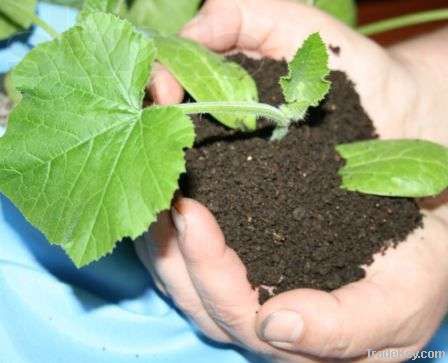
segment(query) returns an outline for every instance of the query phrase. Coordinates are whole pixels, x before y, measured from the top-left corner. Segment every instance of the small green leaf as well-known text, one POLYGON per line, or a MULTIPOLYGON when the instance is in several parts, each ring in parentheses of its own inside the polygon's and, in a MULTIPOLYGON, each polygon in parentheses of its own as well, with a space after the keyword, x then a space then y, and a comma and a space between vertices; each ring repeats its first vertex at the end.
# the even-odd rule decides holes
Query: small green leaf
POLYGON ((13 35, 17 32, 26 30, 31 26, 32 22, 31 14, 34 14, 36 6, 36 0, 0 0, 0 40, 5 39, 13 35))
POLYGON ((150 30, 155 30, 164 34, 175 34, 196 14, 201 0, 135 0, 129 12, 129 20, 141 29, 150 30))
POLYGON ((350 26, 355 27, 357 24, 357 6, 354 0, 315 0, 315 6, 328 13, 343 22, 350 26))
POLYGON ((339 171, 343 179, 343 188, 353 191, 384 196, 411 197, 421 197, 437 195, 448 186, 448 149, 440 145, 431 142, 419 140, 374 140, 336 146, 337 150, 346 161, 346 165, 339 171))
POLYGON ((318 33, 314 33, 305 40, 302 46, 297 52, 293 60, 289 63, 288 67, 289 71, 287 76, 281 78, 280 82, 287 104, 283 106, 284 112, 294 120, 299 120, 303 119, 309 107, 318 105, 320 101, 324 98, 330 89, 330 82, 325 79, 329 75, 328 59, 328 55, 325 44, 318 33))
POLYGON ((155 55, 155 46, 129 23, 109 14, 96 13, 85 18, 80 24, 53 41, 41 45, 32 50, 13 72, 14 83, 23 94, 23 99, 10 115, 8 131, 0 140, 0 190, 18 207, 28 220, 43 232, 50 242, 61 245, 77 266, 83 266, 112 251, 117 241, 126 236, 134 238, 143 233, 161 210, 168 209, 180 175, 185 169, 183 148, 193 145, 194 132, 191 120, 175 107, 154 107, 142 110, 141 105, 155 55))
POLYGON ((84 0, 83 6, 78 18, 80 20, 93 13, 98 12, 110 13, 115 15, 126 16, 127 8, 125 0, 84 0))
MULTIPOLYGON (((258 101, 258 94, 256 84, 249 74, 240 66, 232 62, 227 61, 222 57, 191 41, 175 36, 155 36, 158 53, 157 58, 164 66, 166 66, 192 97, 198 102, 207 101, 258 101)), ((213 113, 215 118, 228 127, 252 130, 256 128, 256 118, 252 115, 240 115, 220 113, 213 113)))

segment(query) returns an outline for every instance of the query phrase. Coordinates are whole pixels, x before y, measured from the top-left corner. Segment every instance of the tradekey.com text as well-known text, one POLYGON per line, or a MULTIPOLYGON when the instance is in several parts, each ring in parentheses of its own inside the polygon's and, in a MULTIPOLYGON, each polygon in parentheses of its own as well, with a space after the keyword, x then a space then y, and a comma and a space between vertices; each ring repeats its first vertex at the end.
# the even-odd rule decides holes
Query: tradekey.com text
POLYGON ((402 361, 406 360, 427 359, 440 359, 444 358, 448 355, 446 351, 433 351, 435 350, 413 352, 397 349, 389 349, 378 351, 369 349, 367 352, 368 358, 373 358, 379 360, 398 360, 402 361))

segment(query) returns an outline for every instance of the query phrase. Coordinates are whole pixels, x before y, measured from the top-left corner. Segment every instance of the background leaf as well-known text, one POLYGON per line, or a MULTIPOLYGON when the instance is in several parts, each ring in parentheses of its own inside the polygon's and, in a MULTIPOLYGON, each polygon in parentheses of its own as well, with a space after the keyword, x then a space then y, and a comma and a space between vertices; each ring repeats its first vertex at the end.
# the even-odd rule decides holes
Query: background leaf
POLYGON ((312 106, 317 106, 322 99, 323 99, 330 89, 330 82, 325 79, 330 71, 328 65, 328 54, 324 43, 318 33, 314 33, 305 40, 302 46, 297 52, 294 58, 288 65, 289 70, 288 75, 281 78, 280 83, 287 103, 286 107, 289 113, 294 120, 298 120, 303 119, 308 108, 312 106))
POLYGON ((164 34, 172 34, 176 33, 197 13, 201 0, 135 0, 132 5, 129 14, 129 20, 141 29, 150 30, 155 30, 164 34))
POLYGON ((357 6, 355 0, 296 0, 296 1, 313 5, 324 11, 328 13, 334 17, 350 26, 355 27, 357 24, 357 6))
POLYGON ((437 195, 448 186, 448 149, 440 145, 431 142, 418 140, 375 140, 337 146, 337 150, 346 161, 346 165, 339 171, 343 179, 343 187, 348 190, 384 196, 411 197, 420 197, 437 195))
POLYGON ((169 208, 179 175, 185 168, 183 149, 192 145, 194 135, 192 123, 181 111, 172 107, 155 107, 142 110, 141 105, 155 54, 154 44, 135 30, 131 24, 112 15, 98 13, 88 17, 78 26, 73 28, 54 41, 43 44, 32 50, 16 68, 13 74, 14 83, 23 94, 23 99, 10 115, 8 130, 0 140, 0 190, 19 208, 26 218, 46 235, 50 242, 60 244, 79 267, 111 252, 117 241, 126 236, 134 238, 144 232, 160 211, 169 208))
POLYGON ((13 35, 17 32, 25 30, 31 26, 32 18, 29 16, 35 12, 36 4, 36 0, 0 0, 0 40, 5 39, 13 35))
POLYGON ((100 12, 109 13, 125 17, 127 12, 127 6, 125 0, 84 0, 83 6, 78 18, 81 19, 95 12, 100 12))
POLYGON ((355 0, 315 0, 315 6, 328 13, 343 22, 350 26, 355 27, 357 24, 357 6, 355 0))
MULTIPOLYGON (((197 101, 258 101, 258 94, 256 84, 250 75, 240 66, 232 62, 227 61, 222 57, 191 41, 175 36, 155 36, 158 54, 157 59, 172 72, 175 77, 192 97, 197 101)), ((256 117, 251 115, 240 115, 220 113, 215 113, 214 117, 228 127, 253 130, 256 125, 256 117)))
POLYGON ((82 6, 84 2, 84 0, 42 0, 45 2, 60 5, 77 8, 80 9, 82 6))

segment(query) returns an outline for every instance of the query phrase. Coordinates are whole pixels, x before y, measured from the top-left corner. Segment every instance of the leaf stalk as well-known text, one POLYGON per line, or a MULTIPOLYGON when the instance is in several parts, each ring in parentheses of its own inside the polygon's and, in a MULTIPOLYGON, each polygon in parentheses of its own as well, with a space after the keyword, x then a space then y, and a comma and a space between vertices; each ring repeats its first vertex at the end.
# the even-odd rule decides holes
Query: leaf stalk
POLYGON ((212 113, 254 114, 258 117, 264 117, 275 122, 278 127, 287 127, 290 122, 289 118, 279 109, 270 105, 261 103, 251 102, 200 102, 196 103, 184 103, 175 106, 181 109, 184 113, 189 114, 212 113))
POLYGON ((57 38, 59 35, 59 33, 51 26, 49 24, 34 13, 33 12, 30 16, 32 20, 32 23, 41 28, 48 34, 53 38, 57 38))
POLYGON ((443 8, 434 10, 419 12, 414 14, 410 14, 384 20, 365 25, 358 28, 359 32, 367 36, 392 30, 400 28, 424 23, 428 22, 439 21, 448 19, 448 8, 443 8))

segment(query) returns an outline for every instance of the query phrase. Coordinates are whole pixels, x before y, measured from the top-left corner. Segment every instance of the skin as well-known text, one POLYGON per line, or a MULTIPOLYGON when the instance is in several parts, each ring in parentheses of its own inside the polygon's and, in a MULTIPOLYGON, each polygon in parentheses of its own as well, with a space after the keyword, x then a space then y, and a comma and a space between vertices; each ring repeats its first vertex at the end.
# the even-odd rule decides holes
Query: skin
MULTIPOLYGON (((146 236, 137 243, 137 250, 142 261, 152 274, 160 290, 171 298, 205 334, 216 341, 235 344, 264 355, 277 362, 331 361, 337 359, 350 361, 377 360, 367 357, 368 350, 382 351, 392 349, 408 354, 416 352, 424 346, 436 330, 448 309, 448 216, 447 195, 421 201, 425 213, 424 228, 417 230, 395 249, 387 251, 386 256, 375 256, 375 262, 367 268, 367 277, 329 293, 310 289, 299 289, 283 293, 269 300, 261 307, 258 303, 258 292, 252 289, 246 278, 246 269, 235 252, 226 245, 223 234, 211 212, 197 202, 186 198, 178 199, 170 213, 162 214, 146 236)), ((445 60, 448 56, 448 29, 398 45, 386 50, 314 8, 284 0, 208 0, 198 17, 186 26, 182 34, 197 41, 218 52, 242 51, 253 57, 291 58, 298 47, 311 32, 319 31, 326 43, 341 48, 340 56, 331 53, 330 68, 344 70, 355 83, 364 107, 374 122, 380 135, 385 138, 422 138, 448 144, 448 130, 445 126, 448 70, 445 60)), ((159 67, 153 78, 152 91, 156 100, 163 104, 179 102, 182 98, 182 89, 167 71, 159 67)), ((399 357, 385 361, 405 360, 399 357)))

